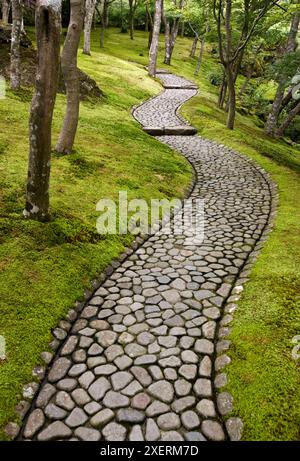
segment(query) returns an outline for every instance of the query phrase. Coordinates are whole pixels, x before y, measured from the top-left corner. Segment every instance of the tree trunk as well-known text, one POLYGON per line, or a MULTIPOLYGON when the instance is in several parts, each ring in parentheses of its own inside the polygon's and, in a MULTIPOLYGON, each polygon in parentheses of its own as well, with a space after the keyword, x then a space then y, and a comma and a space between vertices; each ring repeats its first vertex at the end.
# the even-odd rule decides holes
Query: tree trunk
POLYGON ((288 127, 296 116, 300 114, 300 102, 291 110, 290 110, 287 116, 278 128, 275 129, 274 134, 275 137, 282 137, 284 134, 284 132, 288 127))
POLYGON ((162 0, 155 0, 155 7, 154 20, 151 45, 149 53, 149 62, 148 71, 150 76, 154 77, 156 73, 156 67, 158 50, 159 42, 159 38, 161 22, 162 10, 162 0))
POLYGON ((15 90, 19 89, 20 85, 21 78, 20 61, 20 43, 22 27, 22 6, 20 0, 12 0, 12 28, 11 51, 10 81, 11 89, 15 90))
POLYGON ((171 29, 169 33, 169 42, 168 51, 166 47, 165 65, 166 64, 170 65, 171 64, 171 60, 175 44, 176 39, 178 35, 179 27, 179 19, 177 18, 173 20, 173 23, 171 29))
POLYGON ((8 24, 9 20, 9 15, 11 6, 11 2, 8 0, 2 0, 2 21, 4 24, 8 24))
POLYGON ((66 113, 56 149, 60 153, 71 153, 73 146, 78 123, 80 99, 79 90, 79 78, 77 66, 77 54, 83 22, 84 10, 84 0, 70 0, 71 9, 69 25, 61 59, 61 68, 66 87, 66 92, 67 102, 66 113))
POLYGON ((232 69, 230 65, 227 65, 226 70, 227 77, 228 91, 228 107, 227 128, 229 129, 233 129, 234 127, 236 108, 236 103, 235 84, 234 77, 232 69))
POLYGON ((205 38, 203 35, 201 38, 201 44, 199 54, 197 61, 195 72, 196 77, 199 73, 202 61, 204 49, 205 42, 205 38))
POLYGON ((107 0, 103 0, 103 8, 101 17, 101 21, 100 40, 100 48, 103 48, 104 46, 104 39, 107 21, 108 9, 108 5, 107 0))
POLYGON ((218 100, 218 107, 221 109, 223 109, 226 97, 227 91, 227 82, 226 75, 224 74, 222 83, 221 83, 218 100))
POLYGON ((198 37, 195 35, 193 40, 191 49, 190 53, 190 57, 195 57, 195 54, 197 46, 198 41, 198 37))
POLYGON ((147 32, 149 32, 149 19, 148 8, 148 4, 146 4, 145 22, 145 32, 149 33, 147 32))
POLYGON ((104 13, 104 21, 105 27, 106 29, 109 25, 109 13, 110 3, 109 5, 108 0, 105 0, 106 6, 104 13))
POLYGON ((29 160, 26 199, 26 205, 23 213, 24 217, 39 220, 47 220, 49 216, 49 185, 51 150, 51 128, 58 81, 59 60, 61 29, 61 2, 54 0, 38 0, 36 6, 36 32, 37 54, 37 68, 35 88, 35 93, 32 100, 29 124, 29 160))
POLYGON ((84 38, 83 53, 89 55, 90 55, 90 41, 91 31, 96 4, 97 0, 86 0, 85 9, 84 30, 84 38))
POLYGON ((164 63, 170 65, 171 58, 170 43, 170 24, 168 20, 166 19, 164 19, 164 24, 165 42, 165 52, 164 63))
POLYGON ((130 35, 130 39, 134 40, 134 4, 134 0, 129 0, 129 23, 130 35))
POLYGON ((180 23, 180 35, 182 39, 184 36, 185 24, 183 21, 180 23))
MULTIPOLYGON (((274 134, 277 125, 281 107, 284 96, 286 82, 283 76, 279 81, 274 101, 270 110, 265 127, 265 133, 271 136, 274 134)), ((299 26, 300 18, 300 13, 296 12, 293 16, 291 23, 289 34, 285 48, 285 54, 289 54, 295 51, 297 47, 297 35, 299 26)), ((299 1, 296 3, 300 3, 300 0, 299 1)))
POLYGON ((247 73, 246 79, 245 80, 239 91, 238 95, 239 99, 244 93, 251 79, 253 72, 253 68, 250 68, 247 73))

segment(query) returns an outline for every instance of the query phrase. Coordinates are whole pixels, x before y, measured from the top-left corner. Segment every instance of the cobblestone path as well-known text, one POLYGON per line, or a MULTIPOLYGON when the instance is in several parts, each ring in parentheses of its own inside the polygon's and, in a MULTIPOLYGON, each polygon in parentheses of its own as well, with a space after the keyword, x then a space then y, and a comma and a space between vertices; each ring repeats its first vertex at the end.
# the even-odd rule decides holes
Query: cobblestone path
MULTIPOLYGON (((74 323, 56 357, 33 403, 22 430, 21 438, 41 441, 67 439, 72 440, 145 441, 216 440, 229 439, 222 417, 231 409, 230 395, 225 392, 218 394, 217 390, 225 384, 222 369, 230 361, 224 353, 230 343, 225 338, 231 314, 232 289, 251 251, 258 240, 268 220, 271 200, 268 184, 260 169, 246 159, 227 148, 194 136, 158 136, 160 141, 177 150, 191 162, 196 173, 195 186, 190 197, 205 199, 205 238, 201 245, 184 245, 183 236, 164 235, 163 229, 151 237, 113 272, 96 292, 74 323)), ((176 113, 178 107, 195 94, 196 89, 167 89, 160 95, 137 108, 134 114, 143 126, 174 126, 187 124, 176 113)), ((185 87, 191 83, 170 74, 159 74, 166 86, 185 87)))

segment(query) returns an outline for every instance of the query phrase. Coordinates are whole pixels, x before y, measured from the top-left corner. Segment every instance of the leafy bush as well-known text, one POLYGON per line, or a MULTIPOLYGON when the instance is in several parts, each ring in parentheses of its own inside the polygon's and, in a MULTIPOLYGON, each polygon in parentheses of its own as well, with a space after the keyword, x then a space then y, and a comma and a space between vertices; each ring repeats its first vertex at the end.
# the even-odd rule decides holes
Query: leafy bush
POLYGON ((221 85, 223 79, 223 75, 219 73, 215 72, 210 72, 208 75, 208 79, 211 84, 215 86, 217 86, 221 85))

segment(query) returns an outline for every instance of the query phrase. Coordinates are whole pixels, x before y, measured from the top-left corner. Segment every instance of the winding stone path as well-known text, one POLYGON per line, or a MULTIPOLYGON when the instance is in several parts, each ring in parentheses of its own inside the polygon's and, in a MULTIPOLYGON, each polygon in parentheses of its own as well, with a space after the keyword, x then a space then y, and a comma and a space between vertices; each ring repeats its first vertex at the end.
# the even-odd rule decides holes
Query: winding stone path
MULTIPOLYGON (((182 235, 165 235, 162 229, 152 236, 117 268, 96 292, 73 325, 35 399, 21 434, 22 439, 55 440, 59 439, 80 440, 136 441, 223 440, 229 438, 221 416, 231 407, 230 395, 224 392, 217 397, 216 389, 222 380, 222 367, 228 363, 227 355, 216 355, 229 346, 223 338, 226 321, 230 315, 224 308, 239 274, 268 221, 271 199, 268 183, 259 169, 245 158, 225 147, 198 137, 199 136, 158 136, 160 141, 177 150, 191 162, 196 174, 195 185, 190 198, 201 198, 205 200, 205 238, 201 245, 185 245, 182 235)), ((151 126, 177 127, 188 124, 176 112, 179 106, 197 93, 195 89, 166 89, 161 95, 148 101, 135 110, 134 115, 144 127, 151 126)), ((166 86, 187 87, 191 83, 171 74, 159 74, 166 86)))

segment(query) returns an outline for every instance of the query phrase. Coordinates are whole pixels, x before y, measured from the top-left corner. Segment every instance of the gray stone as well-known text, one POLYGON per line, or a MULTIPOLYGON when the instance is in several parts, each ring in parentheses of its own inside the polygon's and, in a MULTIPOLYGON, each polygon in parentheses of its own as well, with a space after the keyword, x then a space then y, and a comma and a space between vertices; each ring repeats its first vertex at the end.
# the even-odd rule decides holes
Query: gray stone
POLYGON ((189 432, 185 434, 185 437, 187 441, 195 442, 206 441, 205 437, 199 432, 189 432))
POLYGON ((104 354, 108 361, 114 361, 118 356, 122 356, 124 352, 123 353, 123 348, 120 346, 115 344, 110 346, 105 350, 104 354))
POLYGON ((233 418, 229 418, 226 422, 226 427, 229 437, 231 441, 237 441, 241 440, 242 436, 243 428, 243 423, 241 419, 236 417, 231 417, 233 418))
POLYGON ((96 414, 90 419, 90 424, 94 427, 100 427, 106 424, 114 418, 114 412, 110 409, 107 408, 100 411, 96 414))
POLYGON ((105 377, 102 377, 98 379, 89 387, 88 391, 92 398, 96 401, 98 401, 102 399, 107 391, 111 388, 111 386, 109 382, 105 377))
POLYGON ((187 430, 191 430, 196 428, 200 425, 200 421, 198 415, 193 411, 190 410, 185 412, 181 415, 181 420, 183 424, 187 430))
POLYGON ((149 373, 144 368, 136 366, 133 366, 130 370, 131 372, 138 381, 145 387, 150 385, 152 381, 152 379, 149 373))
POLYGON ((126 428, 120 424, 119 424, 112 422, 105 426, 103 430, 102 429, 102 433, 107 441, 124 441, 126 436, 126 428))
POLYGON ((51 424, 48 427, 38 434, 38 440, 41 441, 59 440, 71 437, 72 433, 69 427, 66 426, 63 422, 59 421, 56 421, 51 424))
POLYGON ((81 440, 84 441, 93 441, 95 442, 100 440, 101 439, 101 435, 100 432, 94 429, 89 428, 85 427, 80 427, 76 429, 74 434, 81 440))
POLYGON ((199 368, 199 375, 202 376, 210 377, 211 376, 212 368, 211 360, 210 360, 209 356, 205 356, 201 361, 199 368))
POLYGON ((219 413, 223 416, 224 416, 231 412, 233 407, 233 398, 231 394, 227 392, 223 392, 217 395, 217 405, 219 413))
POLYGON ((208 397, 212 396, 212 390, 211 381, 207 379, 202 378, 198 378, 193 387, 194 390, 197 395, 201 397, 208 397))
POLYGON ((179 399, 174 401, 172 404, 172 408, 176 413, 180 413, 185 410, 195 405, 196 400, 194 396, 186 396, 188 397, 183 397, 179 399))
POLYGON ((85 412, 80 408, 76 407, 76 408, 72 410, 72 411, 68 417, 65 422, 66 422, 67 425, 72 428, 77 427, 85 423, 88 419, 88 418, 85 412))
POLYGON ((198 339, 195 344, 195 351, 198 353, 207 354, 211 355, 213 353, 214 349, 214 344, 210 341, 206 339, 198 339))
POLYGON ((117 333, 113 332, 115 331, 108 330, 104 330, 99 332, 96 334, 96 337, 99 343, 102 347, 106 348, 110 346, 116 341, 117 337, 117 333))
POLYGON ((94 371, 95 375, 99 376, 100 375, 108 376, 116 372, 117 368, 115 365, 109 364, 104 364, 106 365, 101 365, 95 368, 94 371))
POLYGON ((169 411, 170 409, 170 407, 164 403, 158 401, 154 401, 146 410, 146 415, 149 417, 157 416, 157 415, 165 413, 169 411))
POLYGON ((174 442, 177 441, 182 441, 184 440, 180 433, 176 431, 168 431, 163 433, 162 432, 162 436, 161 440, 164 441, 174 442))
POLYGON ((180 420, 179 416, 175 413, 170 412, 159 416, 157 419, 157 423, 159 427, 163 430, 167 430, 176 429, 180 428, 180 420))
POLYGON ((40 409, 36 409, 29 415, 25 428, 24 433, 24 437, 27 438, 32 438, 36 433, 43 425, 45 421, 44 412, 40 409))
POLYGON ((55 394, 56 390, 54 386, 48 383, 46 383, 41 390, 37 398, 36 402, 36 406, 40 408, 44 408, 48 403, 52 396, 55 394))
POLYGON ((77 388, 79 389, 75 389, 72 393, 72 397, 77 404, 77 405, 82 406, 86 405, 87 403, 91 401, 91 399, 87 392, 83 389, 77 388))
POLYGON ((218 422, 210 420, 206 420, 204 421, 203 421, 201 426, 201 430, 206 437, 211 440, 216 441, 221 441, 225 440, 225 436, 222 427, 218 422))
POLYGON ((117 392, 111 391, 109 391, 105 396, 103 400, 103 404, 109 408, 118 408, 125 407, 129 405, 129 398, 117 392))
POLYGON ((206 399, 202 399, 197 405, 197 410, 202 417, 207 418, 214 418, 216 415, 214 403, 210 400, 206 399))
POLYGON ((61 355, 67 355, 72 354, 76 347, 78 342, 78 337, 74 335, 71 335, 66 342, 61 351, 61 355))
POLYGON ((70 391, 71 391, 76 387, 77 383, 77 382, 75 379, 71 378, 65 378, 67 379, 60 380, 57 384, 57 388, 61 390, 70 391))
POLYGON ((182 365, 179 369, 179 374, 188 380, 194 379, 197 373, 197 366, 195 365, 182 365))
POLYGON ((78 381, 82 388, 87 389, 88 389, 91 384, 94 380, 95 378, 94 374, 90 371, 87 371, 79 377, 78 381))
POLYGON ((148 418, 146 422, 146 427, 145 440, 148 441, 155 441, 159 440, 160 436, 160 432, 158 427, 154 419, 148 418))
POLYGON ((138 425, 134 425, 129 435, 129 440, 132 441, 144 441, 144 439, 141 427, 138 425))
POLYGON ((69 359, 65 358, 58 358, 54 363, 51 368, 48 376, 48 380, 51 382, 56 382, 63 378, 67 373, 71 365, 71 361, 69 359))
POLYGON ((174 393, 174 389, 172 385, 167 381, 163 380, 159 380, 149 386, 148 391, 152 396, 166 403, 170 403, 173 399, 174 393))
POLYGON ((184 379, 179 379, 174 383, 176 394, 180 397, 185 396, 189 394, 191 390, 192 384, 184 379))
POLYGON ((51 403, 47 405, 45 409, 45 414, 49 419, 54 420, 60 420, 65 418, 67 414, 67 412, 63 409, 59 407, 52 403, 51 403))
POLYGON ((141 411, 135 409, 129 408, 125 408, 127 409, 121 409, 117 411, 117 420, 120 422, 129 423, 133 424, 136 423, 140 423, 144 421, 145 417, 145 413, 141 411))
POLYGON ((93 415, 101 409, 101 405, 96 402, 92 402, 94 401, 87 403, 84 407, 84 411, 89 415, 93 415))
POLYGON ((127 386, 133 379, 133 376, 129 373, 125 371, 121 371, 121 372, 114 373, 111 377, 111 381, 113 386, 113 389, 116 391, 120 390, 127 386))

